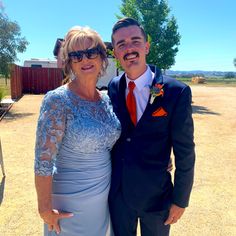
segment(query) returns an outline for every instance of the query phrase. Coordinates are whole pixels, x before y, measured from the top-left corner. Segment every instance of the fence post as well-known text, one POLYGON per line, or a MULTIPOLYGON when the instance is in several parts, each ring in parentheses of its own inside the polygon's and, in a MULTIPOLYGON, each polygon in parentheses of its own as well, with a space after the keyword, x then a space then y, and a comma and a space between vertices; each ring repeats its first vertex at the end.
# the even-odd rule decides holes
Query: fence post
POLYGON ((1 138, 0 140, 0 163, 2 171, 3 176, 5 176, 5 172, 4 167, 3 157, 1 143, 1 138))

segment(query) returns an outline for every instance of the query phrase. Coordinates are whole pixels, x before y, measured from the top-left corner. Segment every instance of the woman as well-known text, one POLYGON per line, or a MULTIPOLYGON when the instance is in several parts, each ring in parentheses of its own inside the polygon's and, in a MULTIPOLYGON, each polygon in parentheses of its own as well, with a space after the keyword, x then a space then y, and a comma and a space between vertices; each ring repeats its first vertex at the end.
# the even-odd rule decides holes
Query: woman
POLYGON ((107 199, 110 185, 111 166, 110 157, 110 151, 113 145, 119 137, 121 128, 118 120, 113 112, 108 96, 99 92, 95 87, 99 76, 104 73, 107 66, 106 49, 99 35, 94 31, 88 28, 74 27, 67 33, 62 46, 61 55, 65 73, 69 79, 68 83, 46 94, 41 107, 38 123, 35 153, 35 182, 38 199, 39 214, 45 223, 44 235, 78 236, 103 236, 108 235, 109 215, 107 199))

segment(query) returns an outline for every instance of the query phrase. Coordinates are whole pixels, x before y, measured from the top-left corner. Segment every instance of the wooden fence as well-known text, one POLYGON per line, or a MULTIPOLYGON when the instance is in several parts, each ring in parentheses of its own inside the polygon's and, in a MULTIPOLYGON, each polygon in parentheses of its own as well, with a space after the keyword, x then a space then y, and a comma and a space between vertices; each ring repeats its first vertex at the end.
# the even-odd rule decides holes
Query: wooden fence
POLYGON ((11 97, 12 99, 16 99, 20 98, 23 94, 22 93, 22 67, 15 65, 13 65, 11 69, 11 77, 10 75, 11 80, 10 85, 11 83, 11 97))
POLYGON ((58 87, 62 84, 63 77, 61 69, 57 68, 37 68, 25 67, 21 67, 17 65, 13 65, 11 73, 11 95, 12 99, 16 99, 20 98, 23 94, 43 94, 50 90, 52 90, 58 87))

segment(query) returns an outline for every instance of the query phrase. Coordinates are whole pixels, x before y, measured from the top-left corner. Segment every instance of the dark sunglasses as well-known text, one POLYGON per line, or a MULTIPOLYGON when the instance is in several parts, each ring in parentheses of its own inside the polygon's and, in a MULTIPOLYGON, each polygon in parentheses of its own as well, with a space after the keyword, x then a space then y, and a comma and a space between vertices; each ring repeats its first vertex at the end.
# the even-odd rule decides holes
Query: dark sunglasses
POLYGON ((79 51, 75 51, 68 53, 68 55, 69 59, 73 61, 74 62, 81 62, 83 59, 84 54, 88 59, 95 59, 100 53, 100 49, 98 47, 94 47, 94 48, 79 51))

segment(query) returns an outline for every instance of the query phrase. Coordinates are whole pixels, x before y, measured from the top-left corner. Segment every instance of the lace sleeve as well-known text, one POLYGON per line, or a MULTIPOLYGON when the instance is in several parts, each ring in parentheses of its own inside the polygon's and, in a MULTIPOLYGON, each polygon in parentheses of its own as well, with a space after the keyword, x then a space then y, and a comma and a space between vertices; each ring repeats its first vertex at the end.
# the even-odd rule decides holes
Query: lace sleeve
POLYGON ((49 92, 44 98, 41 106, 36 135, 35 156, 35 162, 34 169, 36 175, 47 176, 52 175, 54 164, 55 159, 61 144, 62 139, 64 135, 65 125, 65 120, 64 105, 61 97, 53 92, 49 92))

